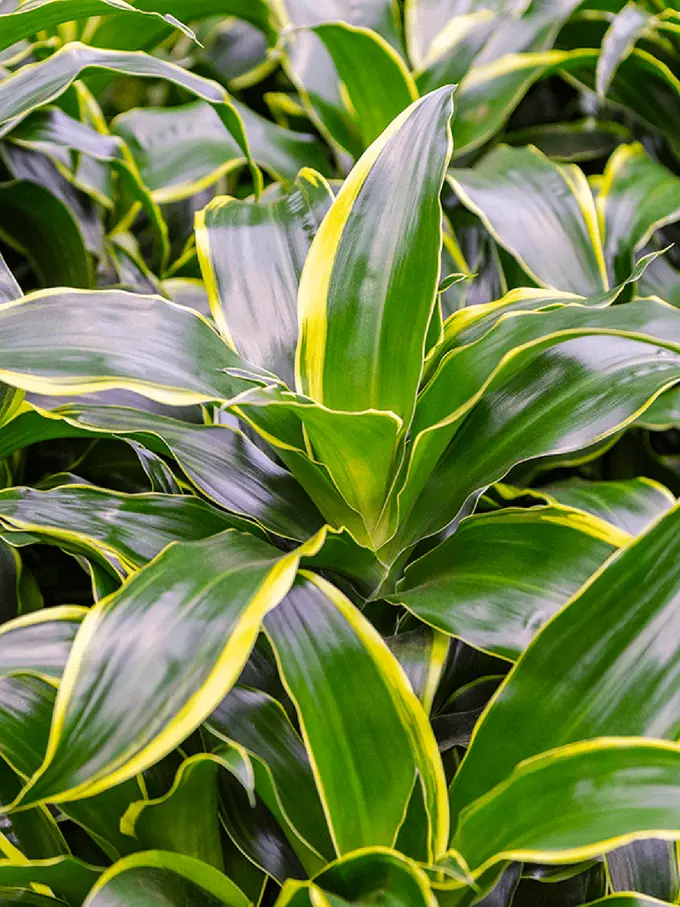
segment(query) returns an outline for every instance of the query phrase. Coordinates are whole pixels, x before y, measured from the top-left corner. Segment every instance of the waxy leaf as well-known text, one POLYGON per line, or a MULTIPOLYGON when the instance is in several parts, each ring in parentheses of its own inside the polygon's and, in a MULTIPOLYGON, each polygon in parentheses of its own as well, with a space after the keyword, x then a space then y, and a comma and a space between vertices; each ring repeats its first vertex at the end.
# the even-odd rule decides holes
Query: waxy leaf
MULTIPOLYGON (((126 142, 143 180, 157 203, 166 203, 190 197, 214 184, 217 180, 247 163, 243 148, 225 126, 215 109, 203 100, 171 109, 139 107, 120 115, 112 122, 112 130, 126 142)), ((254 160, 275 178, 291 182, 302 167, 307 166, 326 172, 327 163, 315 137, 292 132, 265 120, 244 106, 235 103, 234 107, 241 118, 254 160)))
POLYGON ((321 545, 323 536, 314 537, 306 545, 285 556, 257 538, 230 530, 200 542, 185 542, 171 546, 115 593, 100 601, 87 615, 76 638, 59 688, 45 760, 21 795, 22 805, 48 800, 64 802, 100 793, 136 775, 174 748, 206 718, 236 680, 252 648, 265 613, 277 604, 292 584, 302 552, 311 553, 321 545), (183 653, 192 653, 189 660, 176 649, 180 640, 183 653))
POLYGON ((629 537, 603 521, 571 509, 537 507, 526 510, 508 508, 492 514, 469 517, 461 522, 456 532, 433 550, 409 566, 390 601, 403 605, 421 620, 482 650, 509 659, 517 659, 545 621, 559 610, 580 587, 629 537))
MULTIPOLYGON (((136 76, 166 79, 214 105, 216 112, 249 161, 251 159, 242 121, 223 88, 216 82, 196 75, 177 65, 143 53, 127 53, 91 47, 72 41, 46 60, 23 67, 0 83, 0 124, 24 116, 36 108, 59 98, 74 81, 89 69, 101 69, 136 76)), ((262 177, 254 167, 253 174, 257 186, 262 177)))
POLYGON ((196 313, 159 297, 137 295, 118 290, 87 291, 67 290, 38 291, 0 306, 0 327, 4 345, 0 353, 0 378, 34 393, 59 394, 85 393, 112 387, 122 387, 169 404, 193 403, 222 398, 227 399, 254 385, 241 374, 263 374, 253 366, 248 367, 233 350, 229 349, 204 319, 196 313), (229 369, 236 369, 240 375, 231 377, 229 369))
MULTIPOLYGON (((418 98, 418 90, 403 60, 390 44, 377 33, 369 29, 355 27, 344 22, 327 22, 315 26, 311 29, 321 40, 330 54, 341 82, 347 94, 350 110, 361 137, 361 151, 369 146, 405 108, 418 98), (361 60, 362 66, 356 66, 357 58, 361 60)), ((344 129, 338 134, 333 133, 334 117, 325 122, 330 133, 342 146, 344 129)))
MULTIPOLYGON (((311 848, 324 855, 326 861, 332 858, 334 852, 309 758, 302 741, 279 702, 262 691, 235 686, 203 725, 212 735, 225 742, 237 744, 248 751, 256 768, 260 761, 272 779, 269 791, 255 772, 255 789, 273 814, 280 812, 284 819, 311 848)), ((306 856, 298 849, 301 860, 306 856)))
POLYGON ((244 201, 228 197, 218 197, 197 215, 196 228, 197 249, 214 319, 224 339, 246 359, 277 374, 289 387, 294 388, 294 361, 298 332, 297 295, 301 272, 312 241, 333 200, 333 194, 324 178, 310 169, 301 171, 291 192, 271 203, 244 201))
POLYGON ((608 853, 606 857, 606 868, 611 887, 615 891, 627 892, 632 891, 641 892, 672 903, 677 901, 680 890, 680 875, 678 867, 677 845, 673 842, 656 839, 634 841, 608 853))
POLYGON ((627 841, 655 833, 671 840, 680 838, 678 768, 680 764, 680 747, 674 744, 629 737, 601 739, 567 746, 523 762, 507 779, 464 811, 452 843, 454 850, 464 858, 475 877, 500 860, 514 859, 546 863, 577 862, 597 855, 627 841))
POLYGON ((501 478, 514 465, 534 457, 584 448, 633 420, 661 391, 678 381, 678 353, 661 347, 676 344, 680 325, 673 308, 650 300, 601 310, 569 305, 548 313, 532 313, 500 321, 494 329, 474 343, 449 354, 419 398, 412 430, 416 435, 404 484, 398 495, 402 524, 385 555, 429 532, 437 531, 454 519, 470 496, 501 478), (585 336, 569 339, 565 327, 580 322, 585 336), (650 368, 641 370, 641 355, 650 368), (485 362, 485 352, 494 349, 491 358, 485 362), (416 502, 419 483, 425 484, 416 502), (439 422, 429 420, 437 410, 439 422), (410 518, 404 518, 413 505, 410 518))
POLYGON ((432 93, 406 109, 368 149, 348 177, 319 228, 302 271, 298 301, 301 326, 296 368, 298 389, 329 408, 354 412, 373 409, 389 410, 408 422, 412 412, 424 354, 425 338, 435 302, 438 283, 442 217, 439 195, 451 151, 449 124, 452 113, 451 88, 432 93), (409 330, 403 331, 403 319, 408 318, 409 330))
POLYGON ((125 907, 134 901, 136 907, 181 907, 190 903, 194 907, 249 907, 249 900, 238 887, 223 874, 206 863, 188 856, 157 850, 152 850, 130 856, 116 863, 102 875, 83 903, 83 907, 125 907))
POLYGON ((636 535, 643 531, 648 525, 672 507, 676 499, 667 488, 650 479, 642 478, 614 481, 591 482, 574 478, 540 488, 540 493, 550 502, 556 502, 564 506, 576 508, 595 515, 617 527, 624 532, 636 535))
POLYGON ((22 615, 0 626, 0 674, 4 676, 17 673, 31 673, 49 683, 56 683, 61 678, 74 638, 88 609, 74 606, 59 606, 22 615))
POLYGON ((588 296, 608 288, 602 244, 593 197, 582 171, 574 165, 556 165, 535 149, 500 147, 493 150, 475 169, 458 169, 451 171, 450 180, 461 201, 478 214, 491 234, 518 259, 524 269, 541 284, 588 296), (546 243, 550 245, 553 254, 544 255, 546 243))
POLYGON ((679 724, 675 678, 680 668, 680 652, 675 644, 680 576, 675 562, 680 512, 677 506, 598 571, 565 608, 546 624, 501 686, 473 736, 472 744, 451 788, 452 808, 456 813, 504 779, 522 761, 553 748, 595 737, 614 735, 676 738, 679 724), (538 686, 543 690, 540 698, 527 693, 538 686), (505 741, 500 751, 497 745, 498 739, 505 741), (493 749, 493 760, 487 754, 493 749))
POLYGON ((424 712, 399 665, 373 627, 346 598, 323 579, 304 573, 282 604, 265 619, 265 631, 273 647, 284 683, 296 706, 304 740, 312 765, 336 851, 341 855, 358 848, 378 845, 393 846, 418 774, 422 786, 429 820, 427 847, 431 854, 439 852, 446 834, 447 814, 442 808, 444 779, 435 740, 424 712), (390 773, 384 773, 384 751, 390 752, 390 773), (336 669, 342 664, 343 683, 336 684, 336 669))
POLYGON ((142 850, 155 849, 167 850, 199 859, 222 871, 224 867, 219 823, 217 773, 222 768, 238 776, 245 776, 245 782, 252 788, 252 770, 247 755, 235 747, 223 747, 221 752, 197 754, 183 761, 168 792, 157 798, 137 801, 131 804, 121 821, 122 832, 136 838, 137 848, 142 850))
POLYGON ((615 279, 629 270, 634 253, 646 244, 655 229, 680 218, 680 178, 649 156, 640 144, 620 146, 608 161, 597 200, 598 209, 603 229, 605 254, 611 278, 615 279))
MULTIPOLYGON (((290 474, 268 457, 242 433, 228 425, 203 425, 185 422, 166 416, 125 407, 70 404, 48 412, 27 407, 4 428, 0 436, 0 456, 5 456, 30 444, 52 438, 117 436, 174 458, 188 479, 213 502, 275 534, 302 540, 321 527, 322 518, 301 487, 290 474)), ((243 520, 240 527, 250 531, 243 520)))
MULTIPOLYGON (((4 50, 17 42, 30 37, 38 32, 66 22, 92 16, 105 16, 115 13, 127 21, 127 26, 134 31, 135 25, 134 20, 149 17, 158 20, 164 25, 190 32, 173 17, 149 10, 138 9, 124 0, 34 0, 8 13, 0 13, 0 50, 4 50)), ((163 9, 163 3, 151 4, 163 9)))
POLYGON ((199 499, 181 495, 138 494, 128 495, 88 486, 68 485, 46 491, 17 487, 0 492, 0 524, 30 532, 45 541, 74 547, 75 551, 90 547, 121 564, 125 572, 131 572, 148 562, 173 541, 195 541, 231 529, 250 530, 246 520, 239 520, 199 499))

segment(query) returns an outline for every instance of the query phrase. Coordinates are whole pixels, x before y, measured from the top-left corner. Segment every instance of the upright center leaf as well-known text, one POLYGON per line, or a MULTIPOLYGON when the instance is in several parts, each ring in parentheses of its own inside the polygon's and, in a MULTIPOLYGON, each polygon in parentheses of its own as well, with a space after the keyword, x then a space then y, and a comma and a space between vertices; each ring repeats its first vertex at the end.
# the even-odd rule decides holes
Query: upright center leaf
POLYGON ((441 218, 440 193, 452 149, 450 125, 453 107, 450 86, 438 90, 411 104, 367 150, 349 175, 314 239, 302 273, 298 298, 300 329, 296 368, 297 389, 332 409, 351 411, 374 409, 392 411, 409 423, 422 368, 425 339, 436 296, 441 246, 441 218))

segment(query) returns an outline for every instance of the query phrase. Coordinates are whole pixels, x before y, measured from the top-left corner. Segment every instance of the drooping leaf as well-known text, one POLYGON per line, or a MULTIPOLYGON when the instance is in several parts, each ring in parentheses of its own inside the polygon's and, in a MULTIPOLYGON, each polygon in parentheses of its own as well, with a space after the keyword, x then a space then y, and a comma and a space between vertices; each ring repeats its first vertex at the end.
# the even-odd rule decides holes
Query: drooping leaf
MULTIPOLYGON (((29 38, 39 31, 70 21, 92 16, 106 16, 115 13, 126 21, 127 27, 134 29, 134 18, 151 17, 172 28, 182 27, 180 22, 172 16, 163 15, 159 12, 149 11, 136 8, 125 0, 35 0, 22 4, 19 8, 7 13, 0 12, 0 51, 23 39, 29 38)), ((161 2, 150 6, 162 7, 161 2)))
POLYGON ((569 509, 537 507, 526 510, 508 508, 495 513, 470 517, 462 521, 457 531, 440 545, 409 566, 390 601, 403 605, 420 619, 446 633, 457 636, 469 644, 504 658, 517 659, 545 621, 558 611, 580 587, 629 537, 603 521, 569 509))
POLYGON ((673 643, 679 587, 674 552, 679 514, 677 506, 597 572, 564 609, 545 625, 501 687, 477 729, 451 790, 452 807, 457 813, 509 775, 520 762, 547 750, 595 737, 615 735, 676 738, 678 721, 673 689, 679 659, 677 648, 673 643), (527 688, 534 689, 541 684, 542 697, 527 696, 527 688), (490 745, 495 753, 492 762, 484 756, 490 745), (502 751, 497 748, 497 740, 504 739, 502 751))
POLYGON ((189 735, 209 714, 235 682, 255 640, 263 615, 285 595, 294 578, 301 553, 318 549, 323 536, 314 537, 304 546, 284 555, 254 537, 230 530, 201 542, 185 542, 169 547, 118 591, 99 602, 87 615, 73 645, 56 701, 46 759, 22 793, 21 805, 48 800, 64 802, 106 791, 154 763, 189 735), (191 652, 191 669, 175 648, 181 638, 185 652, 191 652), (140 632, 141 613, 149 633, 140 632), (103 671, 108 679, 105 687, 98 682, 103 671), (150 652, 154 652, 154 671, 150 674, 150 652), (194 569, 198 558, 200 573, 194 569))
POLYGON ((492 235, 519 260, 523 268, 542 285, 590 296, 608 288, 602 243, 594 200, 582 171, 575 165, 556 165, 534 148, 497 147, 475 169, 456 169, 450 172, 450 180, 461 200, 481 218, 492 235), (546 242, 550 244, 551 254, 545 255, 546 242))
POLYGON ((642 531, 654 520, 671 508, 675 502, 675 497, 665 487, 647 477, 642 478, 614 481, 590 482, 574 478, 542 487, 539 491, 563 506, 577 508, 600 517, 625 532, 636 535, 642 531))
POLYGON ((0 492, 0 524, 30 532, 39 538, 85 549, 91 546, 119 562, 127 572, 145 565, 173 541, 196 541, 233 528, 247 531, 251 528, 245 520, 237 519, 197 498, 183 495, 138 494, 128 495, 82 485, 67 485, 48 491, 39 491, 25 487, 17 487, 0 492))
POLYGON ((0 674, 6 676, 14 673, 25 672, 33 674, 48 682, 55 682, 60 679, 79 626, 87 612, 85 608, 73 606, 60 606, 25 614, 0 625, 0 674))
POLYGON ((180 907, 184 904, 190 904, 196 907, 248 907, 249 901, 242 891, 222 873, 202 861, 187 856, 156 850, 152 850, 127 857, 115 864, 101 876, 83 903, 83 907, 125 907, 134 898, 137 907, 180 907))
MULTIPOLYGON (((177 65, 143 53, 130 53, 92 47, 72 41, 46 60, 23 67, 0 83, 0 124, 24 116, 36 108, 59 98, 73 82, 87 70, 100 69, 137 76, 166 79, 212 104, 218 115, 247 158, 251 160, 242 121, 224 89, 217 83, 191 73, 177 65)), ((252 173, 258 186, 260 177, 256 167, 252 173)))
POLYGON ((17 301, 0 305, 0 329, 3 335, 3 347, 0 353, 0 376, 15 385, 36 393, 59 394, 85 393, 110 387, 122 387, 166 403, 193 403, 230 397, 253 386, 242 374, 263 374, 253 366, 248 367, 196 313, 158 297, 137 295, 118 290, 86 291, 52 290, 30 294, 17 301), (237 370, 238 375, 231 376, 229 369, 237 370))
POLYGON ((292 476, 271 460, 240 432, 226 425, 200 425, 125 407, 68 404, 49 412, 26 408, 6 426, 0 436, 0 455, 4 456, 38 441, 64 437, 98 437, 103 433, 126 438, 174 458, 189 480, 216 504, 255 522, 273 533, 302 540, 322 525, 321 517, 292 476))
MULTIPOLYGON (((158 203, 167 203, 189 197, 212 185, 221 177, 247 163, 243 149, 227 129, 214 108, 203 100, 171 109, 146 107, 128 111, 118 116, 111 125, 114 132, 126 141, 144 182, 158 203)), ((274 177, 292 182, 298 171, 306 165, 323 171, 327 169, 325 159, 313 136, 294 133, 264 120, 243 105, 235 104, 244 126, 253 158, 274 177)))
POLYGON ((657 831, 672 840, 680 836, 677 775, 680 751, 676 744, 624 737, 600 739, 566 746, 526 761, 503 782, 464 811, 452 843, 454 850, 463 856, 475 876, 503 858, 546 863, 574 862, 594 856, 647 833, 657 831))

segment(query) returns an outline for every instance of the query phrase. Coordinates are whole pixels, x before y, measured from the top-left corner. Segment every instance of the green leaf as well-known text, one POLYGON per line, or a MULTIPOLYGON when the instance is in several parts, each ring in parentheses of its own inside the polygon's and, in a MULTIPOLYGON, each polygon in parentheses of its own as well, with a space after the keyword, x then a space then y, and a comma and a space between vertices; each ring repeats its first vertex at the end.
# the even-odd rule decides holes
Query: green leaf
POLYGON ((235 412, 247 420, 266 441, 276 447, 279 455, 314 500, 326 519, 337 529, 347 527, 359 544, 371 544, 371 534, 377 524, 391 480, 402 422, 394 413, 371 410, 358 413, 337 411, 276 387, 258 389, 241 396, 234 407, 235 412), (319 463, 331 479, 332 497, 317 483, 319 463), (300 453, 294 462, 289 458, 294 448, 285 435, 296 435, 294 445, 300 453), (304 469, 314 468, 314 478, 300 470, 300 457, 304 462, 304 469))
POLYGON ((348 110, 333 59, 321 39, 310 30, 314 26, 334 20, 344 20, 349 27, 369 29, 386 39, 393 47, 400 49, 400 27, 396 8, 390 0, 368 0, 350 7, 335 0, 290 0, 279 7, 282 31, 285 36, 284 53, 284 68, 298 90, 310 116, 322 130, 358 156, 361 151, 361 138, 353 112, 348 110))
POLYGON ((680 880, 678 867, 677 844, 656 839, 634 841, 608 853, 606 857, 606 868, 611 888, 616 892, 640 892, 672 903, 676 902, 680 893, 680 880))
MULTIPOLYGON (((607 101, 619 107, 624 107, 637 121, 671 136, 675 142, 680 138, 680 82, 666 63, 646 50, 635 48, 619 65, 607 93, 607 101), (645 86, 644 90, 640 90, 641 85, 645 86)), ((569 82, 595 90, 596 86, 596 62, 600 55, 592 51, 573 51, 565 76, 569 82)))
POLYGON ((26 256, 41 285, 47 286, 56 284, 86 288, 92 284, 92 270, 91 261, 79 226, 74 216, 65 203, 46 187, 27 180, 20 179, 0 184, 0 236, 12 247, 26 256))
POLYGON ((83 907, 125 907, 134 902, 136 907, 180 907, 189 903, 194 907, 249 907, 249 901, 236 885, 220 872, 202 861, 182 855, 156 850, 152 850, 130 856, 116 863, 102 875, 83 903, 83 907))
POLYGON ((646 244, 655 230, 680 218, 680 178, 650 157, 640 143, 620 146, 608 161, 597 201, 605 242, 605 256, 613 279, 629 270, 634 253, 646 244))
POLYGON ((433 700, 444 671, 449 651, 449 641, 445 635, 425 626, 421 626, 415 629, 387 637, 385 641, 405 672, 413 690, 427 713, 431 711, 433 700))
MULTIPOLYGON (((186 33, 187 29, 172 16, 163 15, 159 12, 146 11, 138 9, 123 0, 41 0, 28 3, 24 2, 20 8, 8 13, 0 14, 0 51, 19 41, 29 38, 39 32, 72 20, 76 20, 92 16, 104 16, 116 14, 126 21, 126 27, 135 29, 134 19, 150 17, 174 28, 178 28, 186 33)), ((153 4, 162 7, 163 3, 153 4)))
MULTIPOLYGON (((161 0, 136 0, 134 8, 147 11, 161 11, 176 20, 197 22, 213 16, 227 17, 234 16, 249 22, 266 34, 271 43, 275 43, 278 28, 277 11, 264 0, 161 0)), ((149 17, 138 20, 132 29, 123 16, 110 15, 99 22, 90 40, 95 46, 122 49, 151 49, 172 35, 172 29, 164 22, 149 17)))
POLYGON ((54 683, 60 679, 74 639, 87 610, 76 606, 58 606, 22 615, 0 626, 0 674, 4 676, 21 672, 33 674, 49 683, 54 683))
POLYGON ((603 521, 574 510, 553 507, 524 509, 508 508, 492 514, 469 517, 461 522, 456 533, 408 567, 394 594, 387 599, 405 607, 421 620, 484 651, 512 660, 520 656, 544 622, 557 612, 581 586, 629 537, 603 521))
POLYGON ((237 678, 251 650, 264 614, 278 603, 293 581, 301 553, 311 553, 322 544, 323 535, 312 538, 306 545, 284 555, 254 537, 231 530, 203 541, 179 543, 168 548, 113 594, 99 602, 85 618, 72 649, 59 690, 45 760, 21 794, 21 806, 44 801, 63 802, 96 795, 136 775, 174 748, 210 714, 237 678), (176 646, 180 640, 184 653, 191 652, 191 672, 176 646), (101 673, 106 672, 107 685, 100 685, 101 673), (150 629, 140 633, 140 620, 150 629))
POLYGON ((677 710, 673 703, 674 678, 680 663, 680 655, 675 644, 679 582, 676 553, 680 512, 676 506, 649 530, 611 559, 550 622, 546 624, 501 686, 474 735, 472 743, 451 788, 452 809, 458 812, 505 778, 522 761, 553 748, 601 736, 647 736, 676 738, 678 730, 677 710), (538 685, 542 691, 540 698, 533 695, 538 685))
MULTIPOLYGON (((33 111, 8 133, 8 141, 20 147, 38 151, 50 158, 61 174, 78 188, 92 196, 95 201, 111 209, 115 204, 113 178, 118 175, 119 185, 129 203, 141 206, 152 227, 159 257, 163 264, 169 251, 168 246, 167 226, 160 210, 143 182, 134 158, 126 144, 117 136, 102 133, 67 114, 58 107, 46 106, 33 111), (77 152, 77 165, 73 165, 73 152, 77 152), (93 169, 98 178, 92 181, 93 169), (105 186, 100 185, 103 178, 105 186)), ((81 115, 95 102, 78 81, 76 87, 81 105, 81 115)), ((97 110, 97 117, 102 117, 101 112, 97 110)))
MULTIPOLYGON (((244 747, 250 754, 255 767, 261 762, 271 779, 268 790, 256 771, 255 789, 273 814, 280 813, 285 821, 309 847, 322 854, 325 862, 332 858, 334 852, 320 798, 316 788, 313 771, 303 743, 280 703, 267 694, 258 690, 235 686, 207 720, 204 727, 219 740, 244 747)), ((297 850, 302 861, 305 856, 297 850)))
POLYGON ((541 124, 504 133, 504 141, 513 146, 534 145, 545 155, 561 163, 598 160, 608 156, 621 143, 631 140, 631 132, 620 124, 588 117, 582 120, 573 122, 541 124))
POLYGON ((3 303, 19 299, 23 294, 21 288, 3 258, 0 254, 0 303, 3 303))
POLYGON ((548 501, 586 511, 633 535, 639 534, 653 521, 672 507, 676 498, 661 484, 645 477, 615 481, 588 482, 574 477, 557 483, 540 487, 540 492, 548 501))
POLYGON ((157 849, 170 851, 199 859, 222 871, 224 867, 218 810, 217 772, 223 768, 239 776, 245 772, 252 775, 252 768, 246 755, 233 746, 211 754, 199 753, 183 761, 178 769, 170 790, 161 797, 137 801, 131 804, 121 821, 121 828, 124 833, 135 837, 138 850, 157 849))
POLYGON ((419 399, 412 430, 415 439, 404 483, 397 499, 401 509, 399 534, 390 542, 384 556, 425 535, 437 531, 454 519, 470 496, 501 478, 513 466, 534 457, 582 449, 627 424, 649 405, 657 394, 677 381, 678 353, 661 349, 673 345, 680 323, 673 308, 652 300, 641 300, 632 305, 597 310, 570 304, 548 312, 527 314, 501 321, 478 341, 447 354, 419 399), (641 370, 642 359, 650 366, 641 370))
POLYGON ((277 374, 290 388, 294 387, 294 359, 298 334, 297 295, 300 275, 312 241, 333 199, 332 191, 322 176, 306 168, 300 173, 291 192, 273 202, 242 201, 229 197, 218 197, 196 216, 197 249, 214 319, 225 340, 246 359, 277 374))
POLYGON ((324 892, 339 896, 350 903, 365 904, 381 899, 391 907, 435 907, 436 901, 431 891, 427 875, 417 864, 396 851, 385 848, 367 848, 357 853, 344 856, 334 862, 315 877, 314 881, 324 892))
POLYGON ((452 113, 451 88, 445 88, 416 102, 399 116, 361 158, 344 184, 316 235, 302 272, 298 301, 301 325, 296 368, 298 388, 316 401, 332 409, 356 412, 369 409, 390 410, 409 423, 423 361, 425 338, 435 302, 438 282, 442 215, 439 196, 450 152, 449 122, 452 113), (402 318, 408 317, 409 332, 403 330, 402 318))
POLYGON ((4 338, 0 358, 0 376, 7 382, 35 393, 50 394, 86 393, 112 387, 125 388, 168 404, 188 404, 217 399, 228 399, 253 385, 243 374, 264 374, 243 362, 237 354, 228 348, 203 318, 196 313, 158 297, 137 295, 118 290, 87 291, 67 290, 49 290, 30 294, 17 301, 0 305, 0 329, 4 338))
MULTIPOLYGON (((126 141, 144 182, 157 203, 166 203, 187 198, 214 184, 218 179, 247 163, 243 149, 227 129, 214 108, 202 101, 168 109, 148 107, 131 110, 120 115, 112 122, 112 130, 126 141)), ((313 136, 296 133, 266 121, 243 105, 233 103, 241 118, 254 160, 275 178, 292 182, 301 167, 308 166, 327 172, 326 160, 317 141, 313 136)))
POLYGON ((464 857, 475 877, 499 860, 514 859, 545 863, 577 862, 595 856, 620 844, 652 833, 672 840, 680 837, 678 769, 680 765, 680 749, 677 744, 626 737, 600 739, 564 747, 526 761, 506 780, 464 811, 452 843, 453 849, 464 857))
POLYGON ((239 431, 227 425, 199 425, 126 407, 69 404, 47 412, 32 408, 22 410, 0 433, 0 457, 31 444, 52 438, 119 436, 174 458, 189 480, 213 502, 256 523, 272 533, 301 540, 321 527, 322 519, 300 486, 291 475, 271 460, 239 431))
MULTIPOLYGON (((98 879, 103 871, 71 856, 63 856, 56 858, 18 862, 0 861, 0 886, 10 888, 27 887, 31 885, 46 885, 59 896, 63 897, 73 907, 80 907, 92 886, 98 879)), ((51 900, 45 903, 56 907, 55 902, 51 900)))
POLYGON ((247 521, 234 518, 201 500, 190 496, 155 494, 125 494, 83 485, 67 485, 44 492, 23 486, 0 491, 0 524, 32 533, 43 541, 61 544, 76 551, 92 548, 126 572, 131 572, 149 562, 173 541, 197 541, 230 529, 249 530, 247 521))
MULTIPOLYGON (((367 148, 391 123, 402 111, 419 97, 415 83, 404 62, 388 41, 372 30, 353 26, 345 22, 326 22, 310 28, 322 41, 331 57, 347 99, 346 105, 361 137, 361 150, 367 148), (357 58, 361 60, 361 66, 356 65, 357 58)), ((325 123, 332 136, 342 145, 345 129, 335 136, 333 131, 334 117, 325 123)), ((348 146, 347 151, 353 152, 353 148, 348 146)))
MULTIPOLYGON (((557 72, 594 72, 598 51, 589 49, 580 49, 571 51, 549 50, 532 53, 506 53, 491 62, 478 61, 461 82, 457 97, 457 110, 453 128, 455 149, 454 156, 458 157, 477 149, 492 138, 504 125, 519 103, 536 81, 557 72)), ((501 53, 505 44, 505 38, 501 29, 495 53, 501 53)))
POLYGON ((596 70, 596 86, 598 94, 604 98, 620 64, 632 51, 637 41, 645 32, 650 19, 650 14, 634 2, 629 2, 615 16, 604 38, 596 70))
POLYGON ((295 704, 336 851, 341 855, 354 849, 378 845, 391 846, 396 839, 418 773, 425 799, 429 820, 427 847, 430 853, 439 853, 446 835, 447 812, 442 809, 444 779, 441 764, 429 723, 401 668, 375 630, 361 614, 341 593, 321 578, 305 573, 282 603, 265 619, 265 630, 273 648, 284 684, 295 704), (384 772, 384 752, 390 752, 390 772, 384 772), (337 671, 341 665, 342 683, 338 683, 337 671))
MULTIPOLYGON (((11 418, 23 400, 23 392, 4 384, 0 383, 0 427, 11 418)), ((0 253, 0 304, 18 299, 23 295, 22 290, 0 253)))
POLYGON ((276 902, 275 907, 347 907, 348 902, 341 898, 323 891, 314 882, 301 882, 289 879, 282 886, 280 895, 276 902))
POLYGON ((456 169, 451 171, 450 180, 462 202, 479 216, 496 240, 515 256, 522 266, 538 283, 587 296, 593 295, 608 288, 604 256, 594 199, 582 171, 575 165, 556 165, 534 148, 512 148, 503 146, 495 149, 474 169, 456 169), (546 242, 550 244, 551 254, 545 255, 546 242))
POLYGON ((673 388, 656 398, 647 410, 639 417, 637 424, 654 431, 661 431, 670 429, 680 423, 680 388, 673 388))
MULTIPOLYGON (((73 82, 90 69, 101 69, 129 75, 164 79, 211 103, 225 126, 234 138, 247 158, 251 159, 242 121, 224 89, 217 83, 194 74, 177 65, 143 53, 128 53, 89 47, 78 42, 70 42, 46 60, 23 67, 0 83, 0 124, 25 115, 36 108, 59 98, 73 82)), ((260 184, 261 176, 257 168, 253 166, 253 177, 257 188, 260 184)))

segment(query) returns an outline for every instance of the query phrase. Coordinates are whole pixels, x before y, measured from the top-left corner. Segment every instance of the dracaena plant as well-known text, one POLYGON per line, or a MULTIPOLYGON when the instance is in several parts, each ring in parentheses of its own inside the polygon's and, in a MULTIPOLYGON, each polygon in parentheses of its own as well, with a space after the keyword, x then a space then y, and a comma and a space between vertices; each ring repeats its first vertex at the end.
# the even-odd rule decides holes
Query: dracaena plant
POLYGON ((452 152, 453 91, 447 86, 415 100, 363 153, 336 194, 321 174, 304 168, 290 191, 276 187, 255 198, 218 197, 196 217, 196 245, 214 321, 159 296, 108 289, 45 289, 23 295, 8 268, 2 270, 0 377, 5 384, 0 447, 9 486, 0 493, 3 622, 0 632, 1 898, 40 905, 313 905, 391 903, 404 907, 528 903, 538 897, 643 904, 648 894, 676 900, 680 804, 677 683, 678 511, 673 495, 656 480, 531 482, 527 472, 597 456, 634 424, 638 432, 678 423, 674 384, 680 380, 680 312, 655 297, 613 305, 657 253, 584 294, 532 287, 443 318, 441 296, 454 278, 442 271, 442 193, 452 152), (129 494, 81 479, 89 450, 46 486, 21 485, 22 451, 37 443, 98 441, 130 445, 155 491, 129 494), (95 604, 43 607, 20 555, 35 545, 69 553, 89 572, 95 604), (87 402, 87 394, 115 389, 171 407, 205 407, 201 422, 136 407, 87 402), (46 410, 31 395, 80 399, 46 410))

